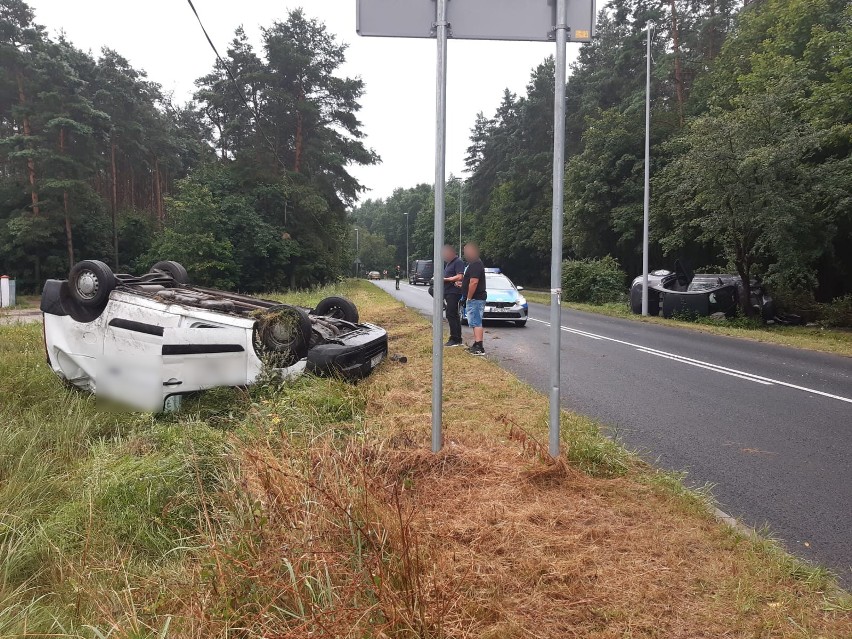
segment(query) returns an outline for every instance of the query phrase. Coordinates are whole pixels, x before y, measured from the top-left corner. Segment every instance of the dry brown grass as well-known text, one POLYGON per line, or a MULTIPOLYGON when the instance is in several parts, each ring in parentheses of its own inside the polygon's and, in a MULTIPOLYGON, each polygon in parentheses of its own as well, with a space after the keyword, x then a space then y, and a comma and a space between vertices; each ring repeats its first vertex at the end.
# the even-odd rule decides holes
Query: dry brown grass
MULTIPOLYGON (((245 637, 428 637, 547 638, 851 637, 849 602, 827 582, 797 579, 774 546, 741 536, 712 518, 700 499, 684 495, 632 457, 622 471, 592 464, 596 476, 579 470, 577 463, 550 460, 539 440, 544 434, 546 400, 495 365, 456 350, 446 353, 446 447, 439 456, 429 453, 431 339, 425 322, 386 297, 370 292, 364 315, 390 329, 391 351, 407 355, 408 364, 389 362, 358 390, 367 404, 357 437, 340 438, 328 431, 310 436, 307 444, 270 442, 244 450, 237 481, 242 487, 242 530, 214 548, 216 574, 207 590, 193 586, 206 605, 194 604, 185 636, 223 636, 239 627, 245 637), (222 620, 222 591, 228 591, 231 602, 253 601, 247 608, 230 608, 230 620, 222 620)), ((574 432, 585 433, 586 421, 566 415, 568 460, 574 432)))
MULTIPOLYGON (((47 589, 40 623, 51 632, 24 631, 0 636, 203 639, 294 639, 306 637, 366 639, 661 638, 852 638, 852 603, 821 572, 801 565, 770 543, 738 534, 710 516, 706 501, 601 437, 590 420, 564 414, 564 458, 554 462, 545 452, 547 399, 492 363, 452 348, 446 356, 445 449, 436 456, 430 452, 431 337, 427 322, 368 284, 350 291, 366 318, 388 328, 392 352, 407 355, 408 364, 389 361, 358 387, 331 380, 306 380, 224 395, 222 403, 201 404, 204 413, 184 416, 178 426, 224 429, 228 443, 215 482, 201 452, 187 457, 198 478, 197 525, 165 556, 142 559, 129 548, 85 544, 86 554, 61 554, 47 589), (52 623, 56 610, 72 622, 52 623)), ((24 619, 14 628, 36 628, 35 603, 19 613, 25 594, 15 593, 0 609, 24 619)), ((149 455, 145 430, 125 445, 127 456, 142 459, 149 455)), ((177 506, 189 487, 183 485, 161 513, 177 506)), ((99 526, 89 513, 83 530, 99 526)))

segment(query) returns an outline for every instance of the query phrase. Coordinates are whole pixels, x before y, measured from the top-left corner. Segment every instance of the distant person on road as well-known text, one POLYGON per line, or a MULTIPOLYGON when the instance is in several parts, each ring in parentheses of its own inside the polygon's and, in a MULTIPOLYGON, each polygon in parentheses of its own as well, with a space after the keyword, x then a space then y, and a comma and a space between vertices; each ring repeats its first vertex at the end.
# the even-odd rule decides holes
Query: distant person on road
POLYGON ((400 290, 401 268, 398 264, 395 270, 395 286, 396 290, 400 290))
POLYGON ((462 295, 462 284, 465 268, 464 264, 457 254, 454 247, 448 244, 443 247, 442 254, 445 264, 443 275, 443 297, 446 304, 446 316, 450 331, 450 337, 444 346, 449 347, 463 346, 461 326, 461 319, 459 313, 459 306, 462 295))
POLYGON ((469 353, 480 356, 485 354, 483 342, 484 338, 483 319, 485 304, 487 298, 485 269, 480 257, 478 246, 471 242, 464 246, 464 256, 468 264, 462 280, 462 291, 467 300, 466 305, 466 316, 469 325, 473 330, 474 342, 468 349, 469 353))

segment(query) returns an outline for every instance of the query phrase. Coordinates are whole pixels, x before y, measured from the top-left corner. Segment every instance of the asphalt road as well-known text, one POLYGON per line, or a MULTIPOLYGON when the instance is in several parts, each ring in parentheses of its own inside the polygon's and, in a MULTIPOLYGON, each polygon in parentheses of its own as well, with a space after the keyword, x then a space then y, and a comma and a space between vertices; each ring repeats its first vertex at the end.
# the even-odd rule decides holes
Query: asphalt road
MULTIPOLYGON (((793 553, 826 566, 838 574, 846 587, 852 586, 852 359, 681 329, 567 310, 562 311, 562 386, 564 407, 600 420, 622 442, 662 468, 687 472, 690 484, 710 484, 722 509, 752 527, 766 526, 793 553)), ((530 303, 530 320, 526 328, 493 324, 485 327, 487 355, 544 393, 548 388, 549 307, 530 303)), ((418 311, 430 316, 432 300, 425 288, 403 284, 397 293, 392 280, 374 283, 418 311)), ((453 381, 444 379, 449 393, 453 381)))

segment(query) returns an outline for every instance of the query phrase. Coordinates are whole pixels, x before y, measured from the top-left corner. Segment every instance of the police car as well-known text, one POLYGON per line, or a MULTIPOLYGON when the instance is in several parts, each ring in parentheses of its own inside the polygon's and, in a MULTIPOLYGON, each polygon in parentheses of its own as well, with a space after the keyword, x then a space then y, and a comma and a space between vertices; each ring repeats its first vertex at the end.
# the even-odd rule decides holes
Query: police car
MULTIPOLYGON (((522 327, 526 325, 529 313, 528 302, 522 294, 523 288, 515 285, 500 269, 493 268, 485 268, 487 297, 483 319, 489 321, 511 322, 522 327)), ((461 311, 463 323, 467 323, 463 306, 461 311)))

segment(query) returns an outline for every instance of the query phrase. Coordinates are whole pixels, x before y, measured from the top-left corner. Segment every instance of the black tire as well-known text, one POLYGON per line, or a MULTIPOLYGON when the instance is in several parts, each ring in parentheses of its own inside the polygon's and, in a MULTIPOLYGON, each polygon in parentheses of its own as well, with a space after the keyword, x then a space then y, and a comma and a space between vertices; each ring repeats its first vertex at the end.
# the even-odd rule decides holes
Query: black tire
POLYGON ((95 260, 85 260, 74 265, 69 274, 68 283, 69 293, 72 299, 82 307, 88 309, 97 309, 105 307, 110 294, 116 285, 116 280, 112 271, 105 263, 95 260))
POLYGON ((358 323, 359 319, 359 313, 355 304, 346 298, 333 296, 321 300, 313 311, 313 315, 326 316, 347 321, 353 323, 358 323))
POLYGON ((518 327, 524 327, 527 325, 527 321, 526 319, 524 320, 520 320, 515 322, 515 325, 518 327))
POLYGON ((306 356, 309 348, 312 331, 310 318, 305 311, 297 307, 286 305, 280 305, 263 310, 256 323, 255 330, 255 348, 258 353, 269 356, 273 367, 286 367, 294 364, 306 356))
POLYGON ((158 271, 169 275, 173 280, 179 284, 187 284, 189 280, 188 274, 184 266, 177 262, 173 261, 159 261, 148 271, 151 273, 158 271))

